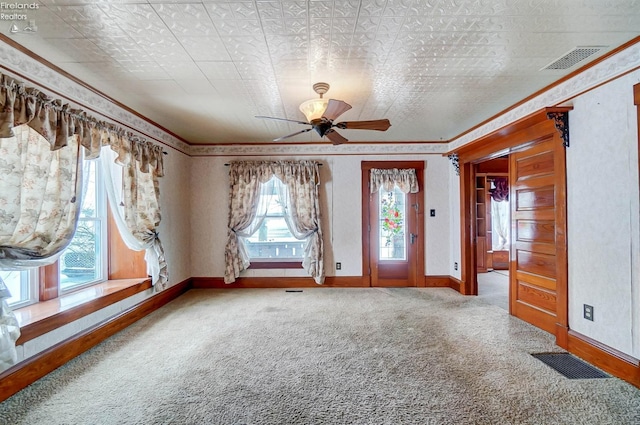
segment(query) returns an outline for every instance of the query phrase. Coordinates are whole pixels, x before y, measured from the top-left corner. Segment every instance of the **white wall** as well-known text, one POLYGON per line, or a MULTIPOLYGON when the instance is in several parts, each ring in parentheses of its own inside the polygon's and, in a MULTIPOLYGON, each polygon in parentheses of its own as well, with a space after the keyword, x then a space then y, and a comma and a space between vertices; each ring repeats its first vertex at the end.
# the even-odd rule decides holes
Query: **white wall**
MULTIPOLYGON (((315 159, 325 164, 320 168, 322 181, 321 202, 325 248, 325 268, 327 276, 362 276, 361 161, 389 160, 389 157, 373 155, 332 155, 330 156, 300 157, 295 159, 315 159), (342 270, 335 270, 335 262, 342 262, 342 270)), ((224 248, 226 237, 228 206, 228 168, 223 165, 233 159, 229 157, 196 157, 191 159, 191 187, 194 193, 191 199, 192 277, 222 277, 224 273, 224 248)), ((401 155, 393 156, 392 160, 426 160, 425 182, 425 258, 426 275, 449 275, 450 252, 449 243, 450 216, 449 211, 449 182, 447 170, 451 167, 448 159, 439 155, 401 155), (436 217, 428 217, 428 209, 436 209, 436 217)), ((243 272, 243 276, 305 276, 302 270, 250 270, 243 272)))
POLYGON ((638 144, 636 108, 633 103, 633 85, 640 82, 640 71, 636 71, 574 99, 573 109, 569 114, 570 146, 567 150, 569 298, 569 324, 571 329, 632 356, 640 359, 640 315, 639 230, 638 144), (593 305, 595 321, 591 322, 583 318, 583 304, 593 305))

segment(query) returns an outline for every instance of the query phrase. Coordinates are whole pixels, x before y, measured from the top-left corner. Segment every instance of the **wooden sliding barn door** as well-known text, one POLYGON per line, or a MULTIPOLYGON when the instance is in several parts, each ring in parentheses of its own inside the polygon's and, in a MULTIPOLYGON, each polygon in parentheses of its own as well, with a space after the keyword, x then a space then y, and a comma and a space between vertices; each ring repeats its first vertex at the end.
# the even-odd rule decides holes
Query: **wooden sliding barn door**
POLYGON ((511 238, 510 311, 514 315, 557 336, 558 327, 566 327, 567 292, 566 187, 565 149, 559 137, 551 135, 542 141, 511 154, 509 172, 512 225, 511 238))

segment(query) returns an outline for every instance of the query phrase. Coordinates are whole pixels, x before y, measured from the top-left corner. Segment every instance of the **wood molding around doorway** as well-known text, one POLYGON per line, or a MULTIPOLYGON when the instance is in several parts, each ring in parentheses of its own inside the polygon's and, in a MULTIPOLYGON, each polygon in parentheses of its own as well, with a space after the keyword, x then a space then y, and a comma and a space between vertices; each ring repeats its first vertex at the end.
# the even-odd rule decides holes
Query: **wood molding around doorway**
MULTIPOLYGON (((478 295, 476 268, 477 251, 475 210, 476 202, 475 184, 476 178, 476 164, 491 159, 524 151, 544 141, 551 142, 558 147, 558 153, 568 142, 567 129, 562 127, 562 123, 557 120, 558 114, 566 114, 572 108, 546 108, 541 110, 460 148, 455 152, 458 156, 460 169, 461 235, 461 272, 460 293, 467 295, 478 295)), ((566 331, 568 327, 568 303, 566 245, 560 247, 557 260, 558 264, 554 277, 557 282, 557 288, 554 280, 553 310, 555 326, 549 326, 549 318, 545 318, 545 329, 556 335, 556 341, 561 347, 566 348, 566 331)), ((552 168, 558 171, 552 178, 556 193, 559 197, 557 202, 560 238, 565 238, 564 231, 566 227, 566 186, 564 153, 552 168)), ((539 299, 549 307, 549 300, 545 299, 543 291, 539 291, 533 286, 522 287, 531 290, 528 294, 531 301, 539 299)), ((510 258, 510 273, 515 271, 516 259, 510 258)), ((525 320, 532 322, 533 318, 528 316, 525 320)), ((512 309, 511 314, 518 314, 512 309)))
MULTIPOLYGON (((426 164, 425 161, 361 161, 362 222, 362 279, 368 281, 368 286, 372 286, 372 267, 376 267, 371 262, 371 247, 370 233, 368 228, 370 216, 369 205, 369 197, 364 195, 369 193, 369 174, 371 169, 376 168, 388 169, 399 168, 407 169, 412 168, 416 170, 421 193, 424 193, 424 172, 426 164)), ((417 241, 416 264, 414 273, 416 282, 415 286, 424 286, 425 264, 425 245, 424 240, 425 236, 424 209, 424 199, 420 199, 418 202, 419 213, 417 215, 416 231, 417 235, 417 241)))

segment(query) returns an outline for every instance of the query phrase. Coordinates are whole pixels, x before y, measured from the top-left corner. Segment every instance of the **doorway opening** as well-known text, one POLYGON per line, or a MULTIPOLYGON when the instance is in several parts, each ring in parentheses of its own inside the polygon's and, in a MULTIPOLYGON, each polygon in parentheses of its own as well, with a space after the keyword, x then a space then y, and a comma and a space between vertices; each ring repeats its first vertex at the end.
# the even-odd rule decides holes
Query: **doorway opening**
POLYGON ((475 165, 476 229, 477 248, 476 253, 476 276, 478 284, 478 297, 509 312, 509 300, 510 228, 509 177, 509 156, 504 156, 488 160, 475 165))

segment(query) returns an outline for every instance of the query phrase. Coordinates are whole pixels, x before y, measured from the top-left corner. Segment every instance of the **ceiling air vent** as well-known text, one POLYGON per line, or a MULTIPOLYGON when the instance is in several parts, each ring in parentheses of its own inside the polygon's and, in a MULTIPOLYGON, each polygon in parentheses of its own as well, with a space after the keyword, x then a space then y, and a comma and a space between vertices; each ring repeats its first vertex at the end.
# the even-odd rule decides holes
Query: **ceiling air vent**
POLYGON ((582 47, 577 47, 553 62, 541 69, 546 70, 562 70, 570 68, 587 58, 599 52, 608 46, 584 46, 582 47))

